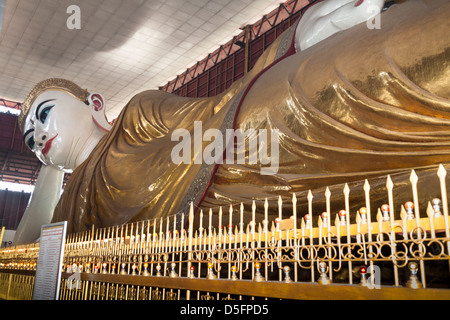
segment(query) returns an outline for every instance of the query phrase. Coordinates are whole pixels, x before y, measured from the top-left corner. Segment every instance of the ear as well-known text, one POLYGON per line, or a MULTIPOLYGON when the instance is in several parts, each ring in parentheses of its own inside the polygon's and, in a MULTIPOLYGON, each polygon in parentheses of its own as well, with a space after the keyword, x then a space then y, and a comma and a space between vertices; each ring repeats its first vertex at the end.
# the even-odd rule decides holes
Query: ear
POLYGON ((88 99, 89 105, 93 106, 94 110, 97 111, 101 111, 104 107, 105 105, 103 95, 96 93, 88 95, 88 99))
POLYGON ((97 126, 103 130, 108 131, 111 129, 111 125, 109 123, 106 118, 105 111, 105 101, 102 95, 98 93, 93 93, 88 96, 87 101, 91 110, 91 112, 93 119, 97 126))

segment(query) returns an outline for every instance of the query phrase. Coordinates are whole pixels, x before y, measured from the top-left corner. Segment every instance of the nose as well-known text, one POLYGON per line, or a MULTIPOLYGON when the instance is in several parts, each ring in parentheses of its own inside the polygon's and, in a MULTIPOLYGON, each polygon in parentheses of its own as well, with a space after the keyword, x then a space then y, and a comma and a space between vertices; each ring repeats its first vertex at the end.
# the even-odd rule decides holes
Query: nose
POLYGON ((42 132, 35 137, 35 141, 38 146, 43 147, 46 142, 48 138, 48 133, 44 132, 42 132))

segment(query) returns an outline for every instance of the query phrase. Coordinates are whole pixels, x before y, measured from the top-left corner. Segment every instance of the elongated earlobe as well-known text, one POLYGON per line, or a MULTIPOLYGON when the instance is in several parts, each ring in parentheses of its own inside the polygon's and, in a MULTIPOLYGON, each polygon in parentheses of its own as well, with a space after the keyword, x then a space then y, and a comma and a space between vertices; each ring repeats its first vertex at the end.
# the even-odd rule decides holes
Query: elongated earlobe
POLYGON ((93 93, 95 94, 90 94, 87 99, 87 101, 91 109, 92 116, 94 121, 99 128, 106 131, 110 131, 111 127, 111 126, 107 120, 105 114, 105 101, 102 95, 97 93, 93 93))

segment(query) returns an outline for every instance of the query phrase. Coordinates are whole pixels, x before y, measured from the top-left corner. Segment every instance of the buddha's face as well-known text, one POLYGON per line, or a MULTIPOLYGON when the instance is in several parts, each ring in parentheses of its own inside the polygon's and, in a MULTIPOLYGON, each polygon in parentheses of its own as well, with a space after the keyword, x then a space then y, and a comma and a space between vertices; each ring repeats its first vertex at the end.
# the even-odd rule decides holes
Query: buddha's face
POLYGON ((32 105, 25 121, 24 134, 24 142, 36 155, 44 164, 56 167, 61 170, 68 172, 72 171, 87 158, 88 154, 92 151, 92 144, 96 144, 99 139, 95 129, 97 129, 92 117, 89 106, 66 92, 58 90, 50 90, 44 92, 37 97, 32 105))

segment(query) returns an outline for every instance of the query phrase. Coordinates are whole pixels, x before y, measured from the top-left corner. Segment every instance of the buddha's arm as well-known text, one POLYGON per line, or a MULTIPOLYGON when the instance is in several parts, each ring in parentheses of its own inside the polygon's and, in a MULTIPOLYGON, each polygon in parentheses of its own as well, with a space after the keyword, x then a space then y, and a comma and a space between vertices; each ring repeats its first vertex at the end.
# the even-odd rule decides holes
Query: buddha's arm
POLYGON ((296 45, 297 50, 304 50, 322 41, 336 33, 350 28, 363 22, 371 20, 375 16, 380 13, 386 0, 341 0, 337 1, 331 0, 327 0, 314 5, 305 12, 298 25, 296 32, 296 45))
POLYGON ((54 210, 58 202, 60 196, 64 175, 65 173, 53 167, 42 165, 39 175, 37 179, 35 188, 25 212, 16 232, 14 240, 15 245, 23 244, 32 242, 39 238, 42 225, 49 224, 52 218, 54 210))
POLYGON ((369 21, 375 17, 376 15, 380 14, 384 6, 385 0, 365 0, 363 1, 357 1, 356 4, 361 3, 357 6, 353 3, 348 3, 332 13, 331 18, 331 22, 337 29, 341 30, 345 30, 350 28, 358 24, 369 21))

